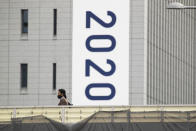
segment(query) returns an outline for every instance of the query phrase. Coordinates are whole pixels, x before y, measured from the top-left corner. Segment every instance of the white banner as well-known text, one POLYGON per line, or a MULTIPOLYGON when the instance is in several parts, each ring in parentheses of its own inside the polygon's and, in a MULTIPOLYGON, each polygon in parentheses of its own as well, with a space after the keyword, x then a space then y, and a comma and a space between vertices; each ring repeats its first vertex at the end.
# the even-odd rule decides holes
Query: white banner
POLYGON ((72 101, 74 105, 129 105, 129 1, 131 0, 73 0, 73 27, 72 66, 72 101))

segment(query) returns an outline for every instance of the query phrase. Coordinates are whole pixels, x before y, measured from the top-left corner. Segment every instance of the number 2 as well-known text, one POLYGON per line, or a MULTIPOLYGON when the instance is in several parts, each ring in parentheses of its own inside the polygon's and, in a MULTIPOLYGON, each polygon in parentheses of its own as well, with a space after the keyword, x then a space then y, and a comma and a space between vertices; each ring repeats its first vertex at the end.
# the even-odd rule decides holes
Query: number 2
POLYGON ((113 74, 115 72, 116 68, 115 63, 111 60, 107 59, 107 63, 111 66, 111 70, 109 71, 105 71, 98 66, 93 62, 91 60, 87 59, 86 62, 86 76, 90 76, 90 66, 94 68, 96 70, 101 74, 105 76, 109 76, 113 74))
POLYGON ((107 11, 107 15, 111 17, 112 18, 111 22, 107 23, 102 20, 93 13, 90 11, 86 11, 86 28, 91 28, 91 25, 90 18, 94 19, 94 20, 104 27, 109 28, 113 26, 116 22, 116 15, 112 12, 111 11, 107 11))

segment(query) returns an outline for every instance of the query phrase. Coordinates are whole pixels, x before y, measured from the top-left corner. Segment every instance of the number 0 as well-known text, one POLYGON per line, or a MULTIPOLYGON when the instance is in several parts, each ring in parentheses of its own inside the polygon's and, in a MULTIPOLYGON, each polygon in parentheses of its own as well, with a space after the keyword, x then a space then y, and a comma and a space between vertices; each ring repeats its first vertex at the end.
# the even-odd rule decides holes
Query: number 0
POLYGON ((116 92, 116 91, 113 85, 108 83, 93 83, 89 85, 88 85, 85 91, 86 97, 91 100, 109 100, 113 98, 115 96, 116 92), (107 96, 94 96, 90 94, 90 89, 92 89, 93 88, 109 88, 111 90, 111 94, 107 96))
POLYGON ((86 47, 89 51, 94 52, 108 52, 112 51, 115 47, 116 45, 116 41, 114 37, 110 35, 91 35, 93 36, 89 36, 86 41, 86 47), (96 47, 96 48, 91 46, 90 43, 92 40, 110 40, 111 42, 111 46, 109 47, 98 47, 100 48, 96 47))

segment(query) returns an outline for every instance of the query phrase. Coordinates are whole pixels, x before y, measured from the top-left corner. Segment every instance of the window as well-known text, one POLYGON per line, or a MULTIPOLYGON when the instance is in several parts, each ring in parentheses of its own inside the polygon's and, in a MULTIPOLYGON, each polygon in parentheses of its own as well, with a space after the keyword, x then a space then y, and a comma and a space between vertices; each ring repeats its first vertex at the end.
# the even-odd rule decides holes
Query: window
POLYGON ((28 32, 28 10, 26 9, 22 9, 21 12, 21 25, 22 29, 21 27, 22 33, 23 34, 27 34, 28 32))
POLYGON ((54 24, 53 27, 53 35, 56 36, 57 32, 57 9, 54 9, 53 12, 54 19, 52 20, 54 20, 53 23, 54 24))
POLYGON ((28 76, 28 64, 21 64, 21 88, 27 88, 28 76))
POLYGON ((56 90, 56 63, 53 63, 53 90, 56 90))

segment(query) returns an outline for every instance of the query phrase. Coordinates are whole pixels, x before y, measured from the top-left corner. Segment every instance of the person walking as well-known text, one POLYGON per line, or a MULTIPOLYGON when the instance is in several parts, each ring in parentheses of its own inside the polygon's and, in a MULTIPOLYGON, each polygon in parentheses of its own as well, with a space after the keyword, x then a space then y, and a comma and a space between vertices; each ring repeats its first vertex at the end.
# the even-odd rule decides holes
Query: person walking
POLYGON ((57 98, 61 100, 59 101, 58 105, 69 105, 69 103, 66 96, 66 91, 63 89, 59 89, 58 92, 57 98))

